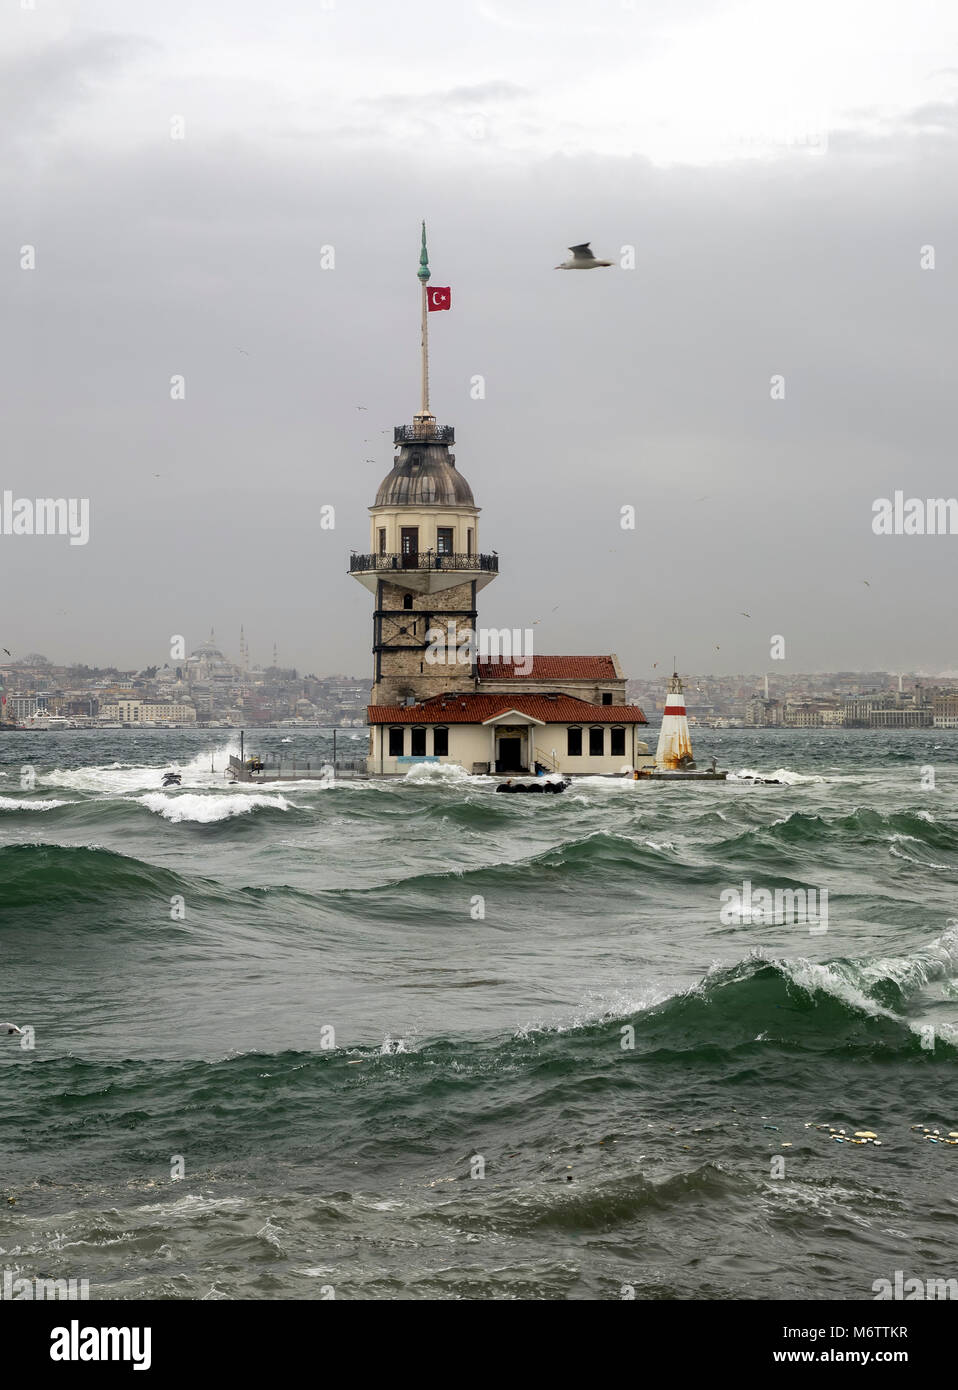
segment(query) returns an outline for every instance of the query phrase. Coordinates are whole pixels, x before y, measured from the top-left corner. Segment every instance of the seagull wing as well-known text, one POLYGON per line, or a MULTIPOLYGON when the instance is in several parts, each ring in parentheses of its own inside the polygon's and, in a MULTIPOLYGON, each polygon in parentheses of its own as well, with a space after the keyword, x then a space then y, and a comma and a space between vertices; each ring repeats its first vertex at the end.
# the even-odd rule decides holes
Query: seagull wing
POLYGON ((9 1034, 22 1034, 22 1029, 8 1022, 0 1023, 0 1031, 5 1031, 9 1034))
POLYGON ((569 247, 576 259, 594 259, 590 243, 584 243, 576 246, 569 247))

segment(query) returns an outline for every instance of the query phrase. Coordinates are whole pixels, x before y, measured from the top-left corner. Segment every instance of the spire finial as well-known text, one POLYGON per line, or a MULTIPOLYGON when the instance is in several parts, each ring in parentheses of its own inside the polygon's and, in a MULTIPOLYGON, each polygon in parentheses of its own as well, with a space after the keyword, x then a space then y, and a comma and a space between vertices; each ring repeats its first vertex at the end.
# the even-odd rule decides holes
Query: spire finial
POLYGON ((422 226, 422 236, 421 243, 420 264, 417 273, 418 278, 424 286, 430 278, 431 274, 428 264, 428 255, 427 251, 425 222, 423 219, 422 226))

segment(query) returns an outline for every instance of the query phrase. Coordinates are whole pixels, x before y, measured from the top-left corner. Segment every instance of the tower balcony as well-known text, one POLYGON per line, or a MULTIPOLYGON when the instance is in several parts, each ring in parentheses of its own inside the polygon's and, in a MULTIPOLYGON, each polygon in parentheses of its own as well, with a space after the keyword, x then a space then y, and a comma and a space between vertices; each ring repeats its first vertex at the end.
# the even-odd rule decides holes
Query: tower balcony
POLYGON ((394 426, 394 444, 401 445, 429 442, 451 445, 455 443, 455 427, 448 425, 438 426, 433 415, 416 415, 413 425, 402 425, 394 426))
POLYGON ((438 592, 474 580, 482 588, 498 575, 498 555, 428 552, 351 554, 349 573, 371 591, 375 592, 379 581, 383 580, 420 593, 438 592))

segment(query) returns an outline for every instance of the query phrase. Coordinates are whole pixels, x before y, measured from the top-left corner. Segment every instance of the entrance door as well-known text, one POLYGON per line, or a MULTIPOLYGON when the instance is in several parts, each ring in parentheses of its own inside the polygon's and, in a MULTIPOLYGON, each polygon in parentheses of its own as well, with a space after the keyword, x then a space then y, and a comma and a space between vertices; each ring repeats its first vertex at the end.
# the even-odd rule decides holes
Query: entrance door
POLYGON ((402 568, 418 568, 418 527, 403 527, 401 531, 401 542, 402 568))
POLYGON ((523 770, 521 757, 522 741, 520 736, 508 736, 498 739, 498 755, 496 770, 501 773, 518 772, 523 770))

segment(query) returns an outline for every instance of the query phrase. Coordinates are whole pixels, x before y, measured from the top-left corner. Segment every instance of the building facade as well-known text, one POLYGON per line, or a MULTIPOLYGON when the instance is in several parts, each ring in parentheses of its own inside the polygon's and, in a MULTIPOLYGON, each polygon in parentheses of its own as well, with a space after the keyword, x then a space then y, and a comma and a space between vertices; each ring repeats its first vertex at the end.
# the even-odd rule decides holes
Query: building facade
POLYGON ((369 770, 381 775, 404 773, 416 762, 452 762, 475 774, 562 773, 576 775, 615 775, 649 763, 647 745, 637 737, 646 720, 642 710, 634 706, 598 705, 556 692, 536 692, 512 696, 454 692, 402 707, 370 706, 371 732, 369 770))

